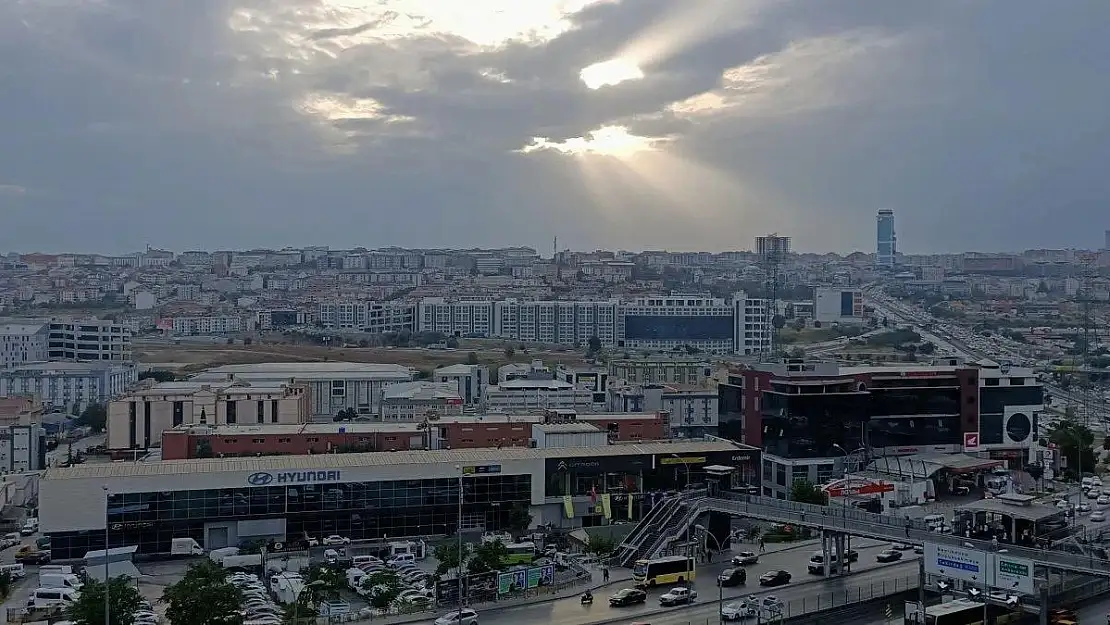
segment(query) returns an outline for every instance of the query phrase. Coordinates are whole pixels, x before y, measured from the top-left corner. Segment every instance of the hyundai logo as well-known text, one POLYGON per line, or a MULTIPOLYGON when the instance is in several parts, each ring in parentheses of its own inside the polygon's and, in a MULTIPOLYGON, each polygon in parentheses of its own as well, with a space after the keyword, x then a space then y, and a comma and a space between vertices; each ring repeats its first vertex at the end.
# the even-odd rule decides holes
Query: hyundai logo
POLYGON ((251 485, 258 486, 262 486, 270 484, 274 480, 274 476, 270 473, 264 472, 258 472, 248 476, 247 482, 251 485))

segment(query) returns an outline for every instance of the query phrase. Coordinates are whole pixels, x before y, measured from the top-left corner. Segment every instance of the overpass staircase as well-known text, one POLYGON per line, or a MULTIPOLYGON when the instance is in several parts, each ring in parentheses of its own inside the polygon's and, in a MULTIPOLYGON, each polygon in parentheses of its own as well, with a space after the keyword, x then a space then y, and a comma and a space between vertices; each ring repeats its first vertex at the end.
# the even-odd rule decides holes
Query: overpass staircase
POLYGON ((684 535, 693 524, 697 516, 703 513, 698 504, 702 497, 700 493, 696 495, 682 495, 670 496, 661 503, 656 505, 618 547, 615 557, 617 565, 631 567, 638 559, 650 559, 655 557, 670 544, 684 535))
MULTIPOLYGON (((990 552, 996 548, 989 542, 930 531, 922 521, 842 507, 821 506, 735 493, 722 493, 711 497, 701 490, 673 496, 654 507, 618 547, 615 559, 620 566, 631 566, 636 560, 657 557, 672 543, 683 538, 702 515, 713 512, 805 527, 890 542, 929 543, 990 552)), ((1072 553, 1056 549, 1043 549, 1006 544, 1002 546, 1010 557, 1029 559, 1036 565, 1049 569, 1105 578, 1110 577, 1110 561, 1092 550, 1082 553, 1072 553)))

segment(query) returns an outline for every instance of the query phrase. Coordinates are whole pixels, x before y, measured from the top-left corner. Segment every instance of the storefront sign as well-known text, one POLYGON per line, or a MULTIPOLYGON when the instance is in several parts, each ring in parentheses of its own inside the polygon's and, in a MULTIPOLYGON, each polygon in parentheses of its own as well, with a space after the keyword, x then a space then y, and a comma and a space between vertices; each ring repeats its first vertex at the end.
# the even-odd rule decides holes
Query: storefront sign
POLYGON ((341 480, 341 471, 335 470, 314 470, 311 471, 256 472, 247 478, 247 483, 252 486, 260 486, 308 483, 337 482, 341 480))
POLYGON ((497 464, 493 464, 489 465, 481 465, 465 466, 461 468, 464 475, 483 474, 497 474, 501 473, 501 465, 497 464))
POLYGON ((605 456, 594 458, 548 458, 545 463, 545 469, 547 473, 565 472, 586 473, 602 473, 635 472, 646 470, 650 468, 650 456, 640 456, 605 456))
POLYGON ((703 455, 698 457, 663 457, 659 458, 658 464, 663 466, 670 465, 680 465, 705 464, 707 460, 703 455))

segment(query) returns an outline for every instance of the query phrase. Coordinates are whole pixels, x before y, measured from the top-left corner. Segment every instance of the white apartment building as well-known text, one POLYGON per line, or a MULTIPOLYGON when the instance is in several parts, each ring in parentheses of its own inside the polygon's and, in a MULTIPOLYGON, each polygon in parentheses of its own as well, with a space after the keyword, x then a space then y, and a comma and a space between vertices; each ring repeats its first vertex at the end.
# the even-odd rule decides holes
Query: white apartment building
POLYGON ((489 369, 480 365, 457 364, 436 369, 431 376, 436 382, 452 384, 465 404, 479 404, 483 397, 483 390, 489 382, 489 369))
POLYGON ((240 333, 249 329, 249 324, 240 316, 229 315, 225 316, 177 317, 172 318, 173 333, 183 335, 199 335, 240 333))
POLYGON ((77 413, 81 412, 91 404, 104 403, 126 392, 138 379, 138 369, 131 363, 95 362, 82 363, 66 362, 45 362, 25 365, 0 372, 0 396, 21 395, 34 395, 41 403, 77 413))
POLYGON ((92 318, 88 319, 55 321, 50 321, 49 352, 49 360, 85 362, 97 361, 130 362, 132 357, 131 348, 131 331, 129 327, 112 321, 92 318))
POLYGON ((619 300, 613 299, 605 301, 520 301, 511 299, 496 302, 494 306, 494 324, 493 335, 517 341, 570 345, 586 345, 595 335, 603 345, 614 345, 616 338, 616 321, 620 304, 619 300))
POLYGON ((0 326, 0 368, 8 368, 23 365, 28 363, 45 361, 49 359, 49 324, 40 323, 2 322, 0 326))
POLYGON ((321 302, 317 308, 317 320, 327 328, 336 329, 352 329, 376 334, 405 331, 416 332, 416 308, 414 304, 402 302, 341 301, 339 302, 321 302))
POLYGON ((13 425, 0 427, 0 472, 11 472, 18 473, 41 470, 45 468, 46 449, 44 428, 37 424, 28 425, 13 425))
POLYGON ((418 304, 416 330, 458 336, 497 337, 515 341, 570 345, 586 345, 594 335, 606 346, 660 350, 693 347, 705 352, 755 354, 770 350, 771 332, 771 316, 766 309, 766 300, 748 298, 745 293, 738 293, 730 300, 696 295, 646 296, 624 301, 617 299, 598 301, 523 301, 512 299, 493 301, 448 300, 444 298, 425 298, 418 304))
POLYGON ((494 329, 494 302, 488 301, 455 300, 451 301, 444 298, 423 298, 417 306, 417 332, 438 332, 451 336, 478 337, 487 337, 496 336, 494 329))

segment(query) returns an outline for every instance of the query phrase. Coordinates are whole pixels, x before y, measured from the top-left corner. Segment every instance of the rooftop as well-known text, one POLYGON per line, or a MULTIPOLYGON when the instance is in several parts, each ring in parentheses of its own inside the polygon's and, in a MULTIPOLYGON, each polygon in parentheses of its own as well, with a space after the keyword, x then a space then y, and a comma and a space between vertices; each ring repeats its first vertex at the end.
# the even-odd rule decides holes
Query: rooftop
POLYGON ((47 323, 21 322, 4 322, 0 324, 0 335, 31 335, 36 334, 47 328, 47 323))
POLYGON ((575 388, 574 385, 563 381, 551 379, 512 379, 500 383, 495 387, 505 391, 536 389, 555 390, 571 390, 575 388))
POLYGON ((1012 503, 999 499, 983 499, 956 508, 956 512, 987 512, 1005 515, 1018 519, 1037 522, 1056 517, 1061 517, 1065 515, 1064 511, 1048 506, 1034 504, 1030 505, 1021 505, 1012 503))
POLYGON ((40 362, 21 364, 3 371, 2 373, 21 372, 77 373, 82 374, 102 371, 106 369, 122 369, 133 367, 132 363, 103 361, 93 362, 40 362))
POLYGON ((383 389, 382 400, 462 400, 455 385, 450 383, 440 383, 424 381, 411 381, 392 384, 383 389))
POLYGON ((546 434, 556 434, 595 433, 603 431, 599 427, 591 423, 583 422, 581 423, 560 423, 536 424, 535 427, 540 429, 546 434))
POLYGON ((400 465, 440 465, 554 458, 581 458, 585 457, 724 452, 747 448, 740 445, 717 441, 683 441, 549 449, 519 448, 381 452, 238 458, 176 460, 146 463, 83 464, 70 467, 53 467, 46 470, 42 479, 54 480, 69 479, 96 479, 172 475, 187 475, 199 473, 332 469, 400 465))

